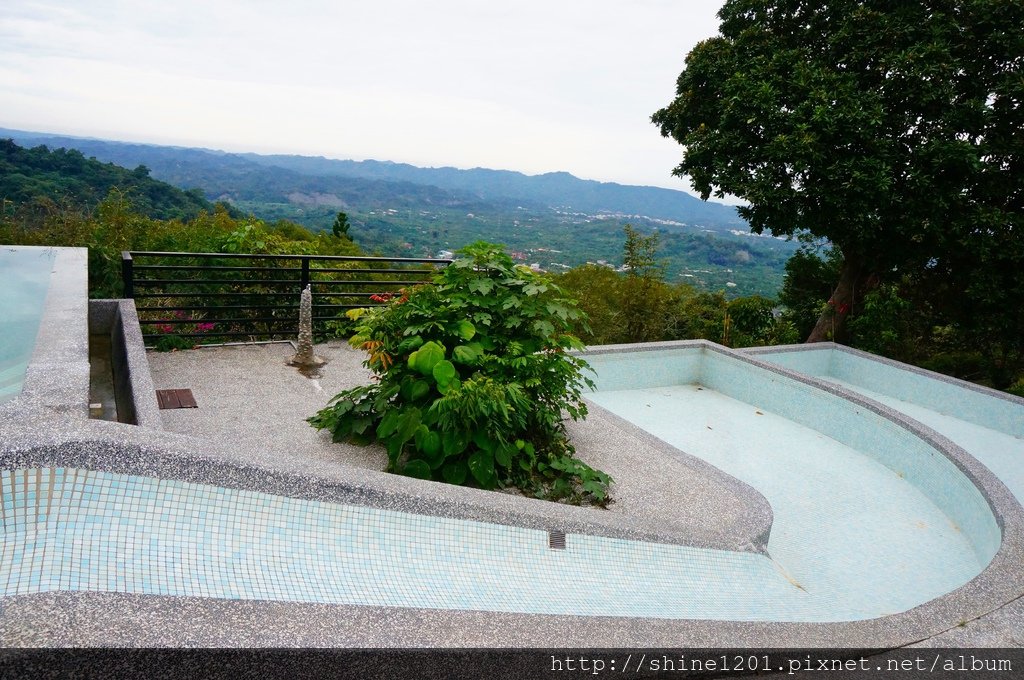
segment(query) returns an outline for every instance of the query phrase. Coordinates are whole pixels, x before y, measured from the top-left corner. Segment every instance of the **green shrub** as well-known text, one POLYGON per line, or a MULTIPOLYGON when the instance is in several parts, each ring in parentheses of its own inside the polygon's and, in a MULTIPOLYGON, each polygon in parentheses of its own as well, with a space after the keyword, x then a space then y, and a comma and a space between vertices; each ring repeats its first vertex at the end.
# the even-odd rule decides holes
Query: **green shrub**
POLYGON ((914 338, 913 320, 912 304, 901 296, 898 286, 884 283, 864 297, 863 309, 848 322, 850 336, 849 344, 862 350, 903 361, 912 361, 920 343, 914 338))
POLYGON ((575 420, 585 417, 587 410, 580 391, 592 382, 582 375, 587 363, 566 351, 583 347, 569 330, 583 315, 547 277, 516 265, 499 247, 480 242, 459 251, 460 257, 435 277, 434 284, 412 288, 383 307, 356 311, 357 331, 349 343, 370 353, 365 365, 374 372, 375 383, 341 392, 327 407, 308 420, 315 427, 332 431, 335 440, 365 444, 378 441, 388 450, 388 471, 455 484, 473 483, 486 489, 514 486, 537 497, 579 503, 606 504, 610 477, 578 460, 564 430, 563 413, 575 420))
POLYGON ((777 323, 773 313, 775 301, 755 295, 734 299, 727 304, 728 337, 723 339, 723 343, 733 347, 762 346, 768 344, 779 344, 775 341, 786 326, 782 323, 777 323))
POLYGON ((191 349, 195 347, 198 343, 193 339, 185 338, 175 335, 164 335, 158 339, 154 347, 155 351, 165 352, 169 352, 178 350, 191 349))
POLYGON ((613 269, 603 265, 587 264, 572 269, 556 277, 559 286, 578 301, 579 307, 585 314, 585 320, 581 319, 574 324, 574 334, 588 345, 610 344, 627 341, 624 325, 622 321, 623 293, 623 277, 613 269))
POLYGON ((691 290, 683 297, 679 311, 679 315, 683 323, 682 333, 678 337, 683 338, 704 339, 725 344, 726 339, 726 312, 728 303, 723 292, 719 291, 715 293, 699 292, 691 290))
POLYGON ((950 351, 933 354, 925 360, 920 362, 921 367, 930 370, 962 379, 978 381, 982 379, 987 375, 989 362, 984 355, 979 352, 963 351, 950 351))
POLYGON ((1024 398, 1024 378, 1021 378, 1015 383, 1006 390, 1008 393, 1024 398))

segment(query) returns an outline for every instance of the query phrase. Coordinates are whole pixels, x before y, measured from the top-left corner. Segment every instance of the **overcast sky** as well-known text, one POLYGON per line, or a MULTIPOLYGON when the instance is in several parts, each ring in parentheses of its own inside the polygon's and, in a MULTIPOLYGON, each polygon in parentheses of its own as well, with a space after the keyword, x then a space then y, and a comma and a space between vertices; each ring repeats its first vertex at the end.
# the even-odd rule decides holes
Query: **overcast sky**
POLYGON ((0 9, 0 127, 242 151, 401 161, 424 166, 489 167, 535 173, 564 170, 583 178, 689 189, 689 184, 670 176, 681 149, 649 123, 650 114, 670 102, 686 54, 698 41, 716 34, 721 0, 516 0, 500 3, 483 0, 160 0, 3 0, 0 9))

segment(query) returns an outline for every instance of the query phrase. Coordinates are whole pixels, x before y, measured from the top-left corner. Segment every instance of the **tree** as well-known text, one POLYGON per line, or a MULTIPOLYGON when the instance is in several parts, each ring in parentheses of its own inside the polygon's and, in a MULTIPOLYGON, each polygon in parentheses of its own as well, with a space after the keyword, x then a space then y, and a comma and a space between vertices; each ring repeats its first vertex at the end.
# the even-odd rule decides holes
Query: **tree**
POLYGON ((349 228, 350 226, 346 212, 338 212, 332 228, 333 235, 338 238, 350 239, 349 233, 349 228))
MULTIPOLYGON (((733 194, 749 202, 738 210, 756 233, 791 235, 807 231, 834 244, 842 258, 837 284, 808 341, 842 336, 844 321, 878 283, 906 271, 947 271, 961 276, 1001 255, 1019 272, 1021 248, 993 251, 996 243, 1019 243, 1024 192, 1024 155, 1021 60, 1024 49, 1024 4, 1019 0, 928 0, 904 4, 877 0, 838 0, 826 3, 803 0, 727 0, 720 13, 720 35, 698 44, 687 57, 674 101, 651 117, 663 132, 684 146, 684 156, 674 175, 689 175, 703 198, 733 194)), ((1003 281, 985 279, 976 292, 992 307, 1005 303, 1003 281)))
POLYGON ((664 283, 665 265, 656 258, 660 240, 657 232, 645 236, 628 224, 624 226, 625 240, 623 254, 623 267, 626 273, 621 304, 627 342, 647 342, 665 339, 665 318, 672 298, 670 288, 664 283))
POLYGON ((728 303, 727 309, 728 317, 728 345, 736 347, 756 346, 770 344, 774 344, 776 323, 773 312, 776 301, 755 295, 735 299, 728 303))
POLYGON ((612 344, 627 341, 621 321, 623 292, 621 275, 610 267, 594 264, 587 264, 572 269, 557 277, 556 282, 572 297, 578 300, 579 309, 586 315, 586 323, 582 319, 574 321, 572 329, 573 333, 588 345, 612 344))
POLYGON ((829 247, 820 255, 821 245, 809 243, 804 245, 794 253, 786 263, 783 285, 779 293, 779 301, 786 309, 786 316, 795 326, 801 338, 808 338, 821 315, 822 309, 834 288, 841 266, 841 256, 836 249, 829 247))

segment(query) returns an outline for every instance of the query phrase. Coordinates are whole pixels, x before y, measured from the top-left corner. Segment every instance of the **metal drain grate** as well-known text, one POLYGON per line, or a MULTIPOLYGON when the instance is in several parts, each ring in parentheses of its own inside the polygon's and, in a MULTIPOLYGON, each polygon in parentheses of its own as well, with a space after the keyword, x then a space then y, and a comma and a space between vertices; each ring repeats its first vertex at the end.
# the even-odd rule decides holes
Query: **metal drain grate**
POLYGON ((566 550, 566 534, 561 531, 549 531, 549 548, 551 549, 566 550))
POLYGON ((157 390, 156 392, 159 408, 164 409, 197 408, 197 404, 190 389, 169 389, 165 390, 157 390))

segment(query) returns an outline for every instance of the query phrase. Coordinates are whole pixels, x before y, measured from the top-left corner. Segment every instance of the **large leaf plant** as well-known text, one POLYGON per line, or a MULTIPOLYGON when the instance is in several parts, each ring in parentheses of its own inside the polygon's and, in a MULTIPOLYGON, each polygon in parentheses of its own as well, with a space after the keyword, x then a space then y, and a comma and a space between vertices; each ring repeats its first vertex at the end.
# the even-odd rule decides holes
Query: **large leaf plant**
POLYGON ((365 444, 380 442, 388 452, 388 471, 455 484, 471 484, 486 489, 513 487, 535 497, 580 504, 606 505, 611 477, 579 460, 566 434, 563 418, 583 419, 588 411, 581 390, 593 384, 584 374, 588 364, 569 351, 583 346, 569 330, 584 315, 547 276, 516 264, 499 246, 478 242, 459 251, 459 258, 435 276, 432 284, 410 288, 380 307, 355 311, 356 331, 349 343, 368 352, 365 364, 374 374, 374 383, 340 392, 329 405, 308 420, 315 428, 331 430, 334 440, 365 444))

